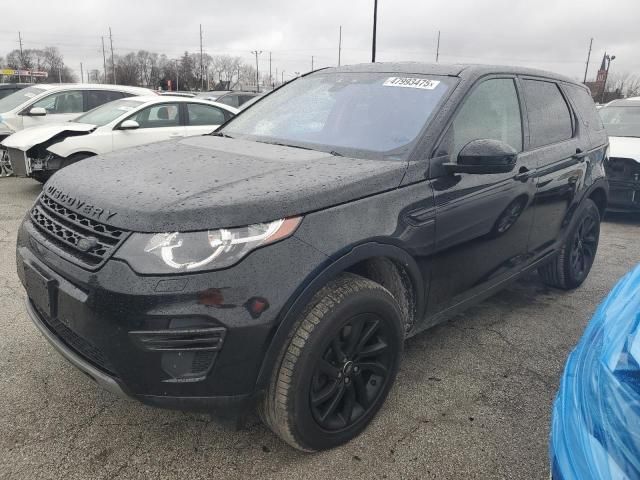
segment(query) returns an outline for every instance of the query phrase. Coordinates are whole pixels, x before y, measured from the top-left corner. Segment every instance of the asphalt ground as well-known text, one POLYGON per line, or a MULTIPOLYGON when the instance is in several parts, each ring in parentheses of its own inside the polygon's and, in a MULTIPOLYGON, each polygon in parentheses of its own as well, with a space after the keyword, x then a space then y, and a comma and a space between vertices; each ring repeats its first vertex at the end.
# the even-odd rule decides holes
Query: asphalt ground
POLYGON ((15 272, 15 238, 19 222, 42 188, 30 179, 0 178, 0 479, 224 478, 331 479, 335 478, 548 479, 548 437, 552 403, 567 354, 577 342, 596 307, 616 281, 640 260, 640 216, 610 215, 602 225, 599 251, 591 274, 582 287, 570 293, 546 288, 534 273, 459 316, 408 341, 398 379, 381 413, 364 433, 346 446, 317 454, 304 454, 290 448, 252 417, 243 429, 208 415, 161 410, 116 397, 100 389, 53 350, 28 319, 23 305, 24 293, 15 272))

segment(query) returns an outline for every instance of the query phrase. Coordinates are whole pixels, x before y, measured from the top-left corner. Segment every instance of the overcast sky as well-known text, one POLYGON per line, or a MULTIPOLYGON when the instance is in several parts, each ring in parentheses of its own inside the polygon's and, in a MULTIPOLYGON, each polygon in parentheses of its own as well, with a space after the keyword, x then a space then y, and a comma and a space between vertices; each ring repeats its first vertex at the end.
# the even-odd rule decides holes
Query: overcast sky
MULTIPOLYGON (((186 50, 199 50, 199 23, 204 27, 204 51, 210 54, 230 54, 252 61, 250 50, 261 49, 260 70, 268 71, 271 50, 273 72, 285 70, 285 76, 310 70, 312 54, 316 67, 337 65, 339 25, 343 27, 342 64, 370 62, 373 0, 226 0, 153 1, 141 0, 40 0, 7 0, 2 4, 0 28, 0 57, 18 46, 18 31, 22 32, 24 48, 40 48, 47 45, 58 46, 68 65, 79 73, 79 62, 83 62, 86 69, 102 69, 101 35, 107 35, 111 25, 115 52, 120 55, 143 48, 176 57, 186 50)), ((595 38, 588 77, 594 77, 605 50, 617 56, 611 71, 640 73, 640 0, 411 0, 379 0, 378 21, 378 61, 407 60, 431 62, 435 60, 437 32, 441 31, 440 61, 444 63, 493 63, 522 65, 555 71, 582 80, 590 36, 595 38)))

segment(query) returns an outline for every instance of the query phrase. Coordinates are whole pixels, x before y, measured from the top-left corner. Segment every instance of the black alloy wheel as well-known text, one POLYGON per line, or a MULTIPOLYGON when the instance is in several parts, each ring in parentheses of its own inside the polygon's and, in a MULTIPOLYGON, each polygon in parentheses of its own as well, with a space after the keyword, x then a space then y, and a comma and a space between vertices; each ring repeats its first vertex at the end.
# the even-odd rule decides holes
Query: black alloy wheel
POLYGON ((574 278, 579 279, 585 278, 591 267, 595 258, 598 242, 599 230, 598 221, 589 215, 585 215, 581 220, 575 232, 570 253, 570 264, 574 278))
POLYGON ((388 382, 393 360, 390 350, 388 335, 385 325, 377 315, 369 313, 356 315, 335 333, 324 353, 317 363, 311 382, 309 398, 313 417, 320 427, 329 431, 343 430, 356 422, 371 409, 388 382))
POLYGON ((289 339, 282 349, 271 379, 259 406, 260 417, 272 430, 291 446, 304 451, 317 451, 335 447, 351 440, 363 431, 381 408, 394 382, 399 367, 405 332, 405 319, 394 296, 383 286, 369 279, 350 273, 343 273, 319 290, 301 313, 289 339))

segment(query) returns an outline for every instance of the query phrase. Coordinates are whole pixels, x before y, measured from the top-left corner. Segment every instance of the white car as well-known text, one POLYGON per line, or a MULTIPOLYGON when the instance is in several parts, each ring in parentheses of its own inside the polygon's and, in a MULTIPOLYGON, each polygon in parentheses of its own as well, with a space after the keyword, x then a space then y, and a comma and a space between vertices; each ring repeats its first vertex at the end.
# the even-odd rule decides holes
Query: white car
POLYGON ((120 99, 101 106, 69 122, 25 129, 8 137, 0 144, 7 152, 15 175, 31 177, 43 183, 57 170, 84 158, 117 150, 171 139, 210 133, 235 115, 239 110, 226 105, 192 98, 153 95, 120 99))
MULTIPOLYGON (((0 99, 0 141, 12 134, 23 129, 35 126, 72 120, 79 115, 105 103, 126 97, 144 95, 153 95, 155 91, 145 88, 116 85, 92 84, 34 84, 0 99)), ((10 173, 8 162, 5 156, 0 151, 0 175, 10 173)))
POLYGON ((640 98, 631 98, 610 102, 598 111, 609 136, 610 145, 609 160, 606 165, 606 171, 610 186, 609 210, 640 212, 640 98))

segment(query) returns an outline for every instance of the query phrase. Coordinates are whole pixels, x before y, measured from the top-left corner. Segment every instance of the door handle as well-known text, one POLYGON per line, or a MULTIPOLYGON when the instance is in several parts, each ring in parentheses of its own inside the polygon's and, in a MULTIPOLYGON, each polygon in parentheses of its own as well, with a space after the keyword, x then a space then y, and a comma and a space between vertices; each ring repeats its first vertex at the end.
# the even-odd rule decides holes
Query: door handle
POLYGON ((576 152, 572 157, 573 159, 577 160, 582 163, 583 162, 584 162, 586 157, 588 154, 588 152, 581 151, 583 150, 577 147, 576 152))
POLYGON ((514 179, 518 181, 525 182, 530 178, 531 174, 530 170, 527 167, 523 166, 518 170, 518 173, 514 175, 514 179))

